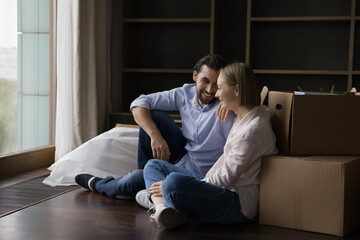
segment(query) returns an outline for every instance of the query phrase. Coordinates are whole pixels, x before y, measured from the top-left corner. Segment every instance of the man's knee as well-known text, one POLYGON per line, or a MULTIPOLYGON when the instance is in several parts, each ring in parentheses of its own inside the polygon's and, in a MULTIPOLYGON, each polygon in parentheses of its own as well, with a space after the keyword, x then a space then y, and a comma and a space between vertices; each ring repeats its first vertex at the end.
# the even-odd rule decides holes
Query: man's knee
MULTIPOLYGON (((165 111, 161 110, 152 110, 150 111, 152 119, 155 122, 156 126, 160 121, 169 116, 165 111)), ((139 130, 139 138, 143 138, 144 137, 149 138, 148 134, 140 127, 139 130)))
POLYGON ((154 109, 156 110, 151 110, 151 116, 153 120, 160 119, 164 119, 162 118, 167 117, 169 116, 165 111, 161 110, 158 110, 154 109))

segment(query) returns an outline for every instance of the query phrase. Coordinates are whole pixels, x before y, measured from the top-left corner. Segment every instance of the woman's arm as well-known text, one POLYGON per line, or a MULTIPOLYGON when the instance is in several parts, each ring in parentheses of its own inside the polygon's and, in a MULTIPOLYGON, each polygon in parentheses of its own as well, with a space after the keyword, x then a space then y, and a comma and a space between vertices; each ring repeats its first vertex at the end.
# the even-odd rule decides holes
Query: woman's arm
POLYGON ((231 143, 230 150, 225 154, 223 156, 219 163, 220 158, 215 164, 209 171, 206 175, 204 179, 205 181, 216 185, 225 187, 226 188, 233 185, 233 184, 251 165, 254 161, 258 160, 261 154, 259 150, 258 145, 255 140, 249 139, 242 139, 231 143))

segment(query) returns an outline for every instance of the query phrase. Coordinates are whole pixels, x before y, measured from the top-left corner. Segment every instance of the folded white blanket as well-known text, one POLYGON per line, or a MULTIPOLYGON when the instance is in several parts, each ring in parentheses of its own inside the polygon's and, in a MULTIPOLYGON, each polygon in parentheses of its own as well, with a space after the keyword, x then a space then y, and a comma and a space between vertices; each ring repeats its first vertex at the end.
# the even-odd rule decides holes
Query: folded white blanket
POLYGON ((86 142, 54 163, 48 168, 53 172, 43 182, 44 184, 52 186, 61 186, 76 185, 74 179, 77 174, 82 173, 88 173, 100 177, 110 176, 119 177, 123 175, 129 171, 137 168, 137 160, 138 128, 116 127, 86 142))

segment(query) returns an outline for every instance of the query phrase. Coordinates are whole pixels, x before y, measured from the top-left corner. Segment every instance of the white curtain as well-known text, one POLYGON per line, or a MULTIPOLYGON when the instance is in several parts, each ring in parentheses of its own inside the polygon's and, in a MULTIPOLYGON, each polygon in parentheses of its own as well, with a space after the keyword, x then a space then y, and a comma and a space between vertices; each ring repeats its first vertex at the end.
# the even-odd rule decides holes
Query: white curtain
POLYGON ((107 126, 109 88, 110 72, 110 50, 111 8, 112 4, 111 0, 62 0, 57 2, 57 84, 56 117, 55 143, 56 149, 55 160, 60 159, 64 155, 105 130, 107 126))

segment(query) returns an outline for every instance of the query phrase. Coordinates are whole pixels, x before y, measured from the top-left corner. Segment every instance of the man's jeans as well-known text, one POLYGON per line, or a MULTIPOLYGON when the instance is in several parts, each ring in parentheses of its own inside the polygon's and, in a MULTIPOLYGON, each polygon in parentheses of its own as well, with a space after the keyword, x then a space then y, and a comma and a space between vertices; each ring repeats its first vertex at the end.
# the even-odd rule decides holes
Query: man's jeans
POLYGON ((154 159, 155 160, 150 160, 144 169, 144 177, 147 190, 155 182, 162 180, 164 180, 162 187, 163 203, 166 207, 170 207, 179 210, 187 210, 193 213, 203 220, 211 222, 228 224, 231 223, 237 223, 249 221, 241 212, 241 208, 238 194, 228 190, 223 187, 218 186, 201 181, 205 177, 201 174, 197 174, 185 169, 181 168, 160 160, 154 159))
MULTIPOLYGON (((168 145, 171 153, 170 157, 169 162, 174 164, 180 160, 184 156, 186 152, 185 148, 186 140, 183 135, 181 130, 179 127, 168 114, 163 111, 157 110, 152 110, 151 113, 152 118, 168 145)), ((154 158, 152 153, 151 144, 151 139, 144 130, 140 128, 139 132, 138 151, 138 169, 143 169, 148 160, 154 158)))
MULTIPOLYGON (((112 177, 108 177, 104 179, 98 179, 95 186, 95 190, 110 197, 131 196, 135 196, 137 192, 145 188, 145 183, 143 177, 143 169, 148 160, 153 158, 150 138, 143 129, 140 128, 139 132, 138 151, 138 169, 130 172, 121 177, 115 179, 112 177)), ((186 140, 183 136, 179 127, 168 114, 163 111, 156 110, 152 110, 151 115, 153 120, 157 126, 168 145, 171 153, 169 162, 175 163, 181 159, 186 152, 185 148, 186 140)))

